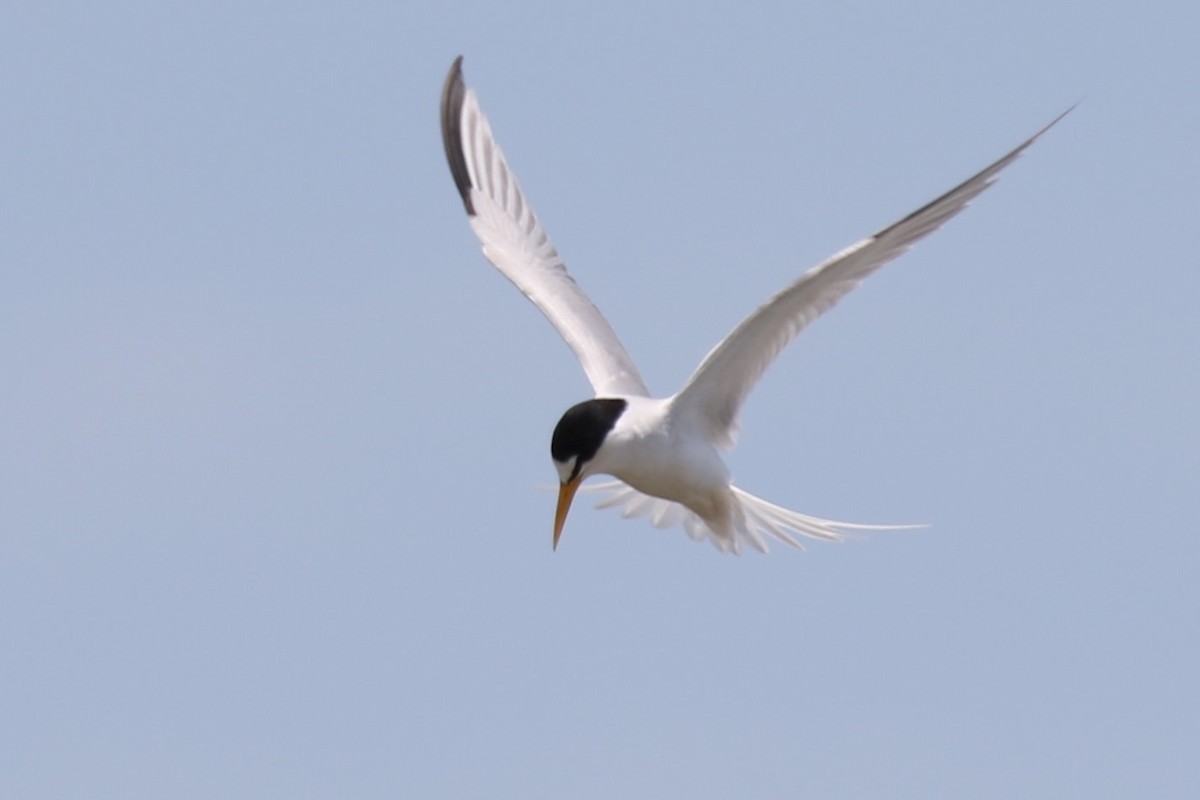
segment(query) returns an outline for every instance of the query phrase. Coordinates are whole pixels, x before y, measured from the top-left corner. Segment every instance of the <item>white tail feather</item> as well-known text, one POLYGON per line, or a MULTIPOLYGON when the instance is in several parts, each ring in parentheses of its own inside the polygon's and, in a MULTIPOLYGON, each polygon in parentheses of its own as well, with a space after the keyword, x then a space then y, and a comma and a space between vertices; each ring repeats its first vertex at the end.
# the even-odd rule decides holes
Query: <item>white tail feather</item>
POLYGON ((723 533, 713 529, 704 519, 679 503, 646 495, 619 481, 609 481, 584 487, 584 491, 607 493, 607 497, 597 503, 596 509, 618 508, 623 518, 647 517, 653 526, 660 529, 681 526, 690 538, 696 541, 709 541, 722 552, 740 554, 744 543, 765 554, 768 550, 764 534, 799 549, 805 548, 792 534, 829 541, 841 541, 857 531, 872 530, 898 530, 925 527, 921 525, 881 525, 850 523, 820 518, 783 508, 753 495, 735 486, 730 487, 738 506, 731 533, 723 533))

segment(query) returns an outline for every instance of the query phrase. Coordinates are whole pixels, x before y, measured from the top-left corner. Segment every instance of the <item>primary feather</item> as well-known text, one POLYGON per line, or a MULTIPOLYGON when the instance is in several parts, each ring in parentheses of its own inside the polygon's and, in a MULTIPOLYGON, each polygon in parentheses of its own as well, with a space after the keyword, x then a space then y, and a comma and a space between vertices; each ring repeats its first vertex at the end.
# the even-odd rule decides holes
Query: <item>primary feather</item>
POLYGON ((484 255, 545 315, 574 352, 597 395, 628 395, 645 396, 649 393, 635 364, 611 326, 577 285, 524 196, 501 151, 478 104, 475 93, 463 84, 460 55, 455 61, 444 83, 441 105, 441 123, 444 146, 453 177, 473 229, 483 247, 484 255))
POLYGON ((780 352, 796 335, 880 267, 908 251, 914 244, 966 208, 969 202, 993 184, 998 174, 1066 114, 1070 108, 1017 147, 964 182, 895 223, 825 260, 767 301, 741 323, 709 353, 676 396, 675 403, 680 412, 692 411, 702 419, 711 441, 718 447, 729 448, 735 441, 738 413, 750 390, 780 352))

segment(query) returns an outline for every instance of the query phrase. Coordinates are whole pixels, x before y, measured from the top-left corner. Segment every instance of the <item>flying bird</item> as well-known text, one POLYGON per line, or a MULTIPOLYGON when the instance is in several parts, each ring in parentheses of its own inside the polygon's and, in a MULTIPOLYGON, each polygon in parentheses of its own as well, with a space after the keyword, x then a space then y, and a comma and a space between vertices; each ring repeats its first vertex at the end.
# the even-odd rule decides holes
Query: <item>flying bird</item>
POLYGON ((570 407, 556 424, 551 441, 551 455, 560 482, 553 528, 553 548, 557 547, 571 503, 583 480, 597 474, 617 479, 594 487, 611 493, 598 507, 619 507, 625 517, 645 516, 658 528, 681 526, 694 541, 709 541, 723 552, 738 553, 747 545, 766 553, 768 537, 802 548, 795 535, 837 541, 853 530, 912 527, 847 523, 811 516, 777 506, 734 485, 720 453, 734 446, 739 409, 753 386, 784 347, 803 329, 884 264, 896 258, 961 211, 996 180, 997 175, 1070 110, 1065 111, 1006 155, 940 197, 813 267, 754 311, 706 356, 681 389, 670 397, 652 397, 629 353, 607 321, 575 282, 522 192, 499 147, 474 92, 465 86, 460 55, 449 69, 442 91, 440 113, 443 142, 452 177, 484 255, 547 317, 577 357, 596 396, 570 407))

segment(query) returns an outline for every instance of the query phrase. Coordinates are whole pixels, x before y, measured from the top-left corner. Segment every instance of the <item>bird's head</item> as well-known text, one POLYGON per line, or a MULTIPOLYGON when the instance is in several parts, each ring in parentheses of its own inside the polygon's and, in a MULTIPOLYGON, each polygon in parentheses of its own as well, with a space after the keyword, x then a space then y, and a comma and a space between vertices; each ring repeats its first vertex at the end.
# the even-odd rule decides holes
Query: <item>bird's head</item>
POLYGON ((607 436, 628 405, 627 400, 616 398, 597 398, 579 403, 567 410, 558 423, 552 436, 551 455, 560 480, 560 487, 554 525, 553 546, 556 547, 573 498, 583 480, 592 474, 596 456, 601 449, 607 436))

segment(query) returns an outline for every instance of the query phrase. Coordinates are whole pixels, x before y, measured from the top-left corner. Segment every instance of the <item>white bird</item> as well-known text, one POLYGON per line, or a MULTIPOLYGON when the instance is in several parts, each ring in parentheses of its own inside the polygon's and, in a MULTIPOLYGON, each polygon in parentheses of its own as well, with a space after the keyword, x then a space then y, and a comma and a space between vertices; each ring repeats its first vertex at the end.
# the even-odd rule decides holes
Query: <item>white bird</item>
POLYGON ((911 526, 862 525, 813 517, 777 506, 734 486, 720 453, 734 445, 738 412, 749 391, 782 349, 804 328, 877 269, 941 226, 993 183, 999 173, 1070 110, 1066 111, 1009 153, 953 189, 899 220, 820 263, 760 306, 707 355, 679 392, 664 398, 652 398, 636 366, 608 322, 576 284, 519 187, 471 90, 463 83, 460 55, 448 71, 441 98, 441 129, 450 171, 484 255, 538 307, 574 351, 596 395, 566 410, 552 434, 551 453, 560 483, 552 540, 556 548, 574 495, 586 477, 604 474, 618 479, 595 487, 612 493, 596 507, 621 507, 624 517, 645 516, 658 528, 680 525, 696 541, 707 539, 723 552, 739 553, 745 543, 765 553, 767 535, 802 549, 794 534, 835 541, 854 529, 891 529, 911 526))

